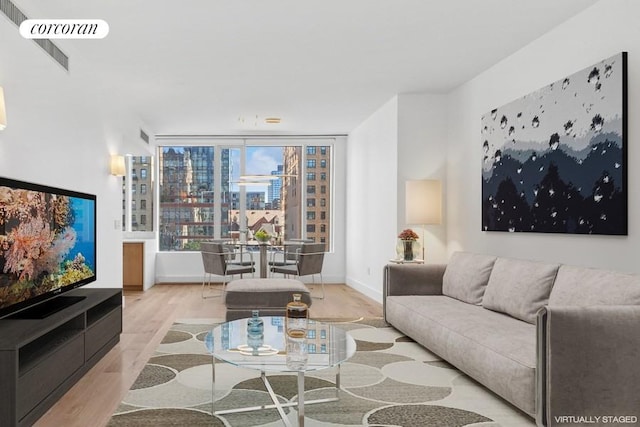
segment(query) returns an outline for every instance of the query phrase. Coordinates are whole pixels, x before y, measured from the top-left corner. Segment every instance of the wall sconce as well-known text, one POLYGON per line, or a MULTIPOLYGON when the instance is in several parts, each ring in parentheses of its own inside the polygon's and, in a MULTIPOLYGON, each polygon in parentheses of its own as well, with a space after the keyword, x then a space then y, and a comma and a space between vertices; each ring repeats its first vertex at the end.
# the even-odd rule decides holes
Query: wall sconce
POLYGON ((4 88, 0 87, 0 130, 4 130, 5 129, 7 124, 6 113, 4 95, 3 89, 4 88))
POLYGON ((406 223, 409 225, 413 224, 421 226, 423 234, 422 250, 423 260, 425 247, 424 235, 425 233, 424 226, 432 224, 441 224, 442 218, 442 195, 441 182, 437 180, 421 180, 417 181, 406 181, 405 186, 406 193, 405 196, 406 223))
POLYGON ((121 155, 111 155, 110 168, 110 174, 114 176, 126 176, 125 157, 121 155))

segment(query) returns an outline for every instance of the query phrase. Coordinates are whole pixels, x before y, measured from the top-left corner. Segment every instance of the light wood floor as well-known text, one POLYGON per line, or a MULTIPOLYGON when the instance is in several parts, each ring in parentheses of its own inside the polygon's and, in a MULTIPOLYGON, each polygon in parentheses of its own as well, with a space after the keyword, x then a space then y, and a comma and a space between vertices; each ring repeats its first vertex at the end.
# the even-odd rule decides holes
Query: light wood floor
MULTIPOLYGON (((159 284, 144 292, 135 292, 125 291, 125 303, 123 315, 123 330, 119 343, 34 425, 38 427, 98 427, 106 425, 110 417, 173 322, 178 319, 191 318, 224 318, 225 310, 221 298, 201 299, 201 285, 177 284, 159 284)), ((314 299, 310 311, 312 317, 382 317, 382 306, 376 302, 345 285, 332 284, 326 286, 326 296, 324 300, 314 299)), ((319 295, 320 291, 319 286, 310 286, 313 295, 319 295)))

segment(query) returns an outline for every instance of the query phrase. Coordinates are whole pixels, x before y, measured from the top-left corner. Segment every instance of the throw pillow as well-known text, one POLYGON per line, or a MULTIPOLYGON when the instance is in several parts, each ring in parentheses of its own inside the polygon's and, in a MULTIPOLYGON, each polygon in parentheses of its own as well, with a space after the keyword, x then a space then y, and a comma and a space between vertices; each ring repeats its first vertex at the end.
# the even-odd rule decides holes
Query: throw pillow
POLYGON ((482 304, 484 308, 503 313, 535 325, 537 312, 548 303, 549 296, 560 264, 553 264, 531 261, 506 258, 498 258, 495 263, 487 286, 482 304))
POLYGON ((485 291, 496 257, 492 256, 463 252, 455 252, 452 256, 446 268, 443 279, 443 294, 461 301, 477 305, 481 304, 485 291))

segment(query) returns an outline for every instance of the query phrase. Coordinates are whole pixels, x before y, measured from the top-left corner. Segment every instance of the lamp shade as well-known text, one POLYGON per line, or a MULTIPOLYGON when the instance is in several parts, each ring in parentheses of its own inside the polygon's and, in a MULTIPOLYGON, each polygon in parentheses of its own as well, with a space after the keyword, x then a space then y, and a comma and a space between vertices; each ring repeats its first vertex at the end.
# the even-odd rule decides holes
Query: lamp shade
POLYGON ((406 213, 406 224, 426 225, 431 224, 441 224, 442 218, 442 197, 441 182, 437 180, 416 180, 405 182, 405 197, 406 203, 405 207, 406 213))
POLYGON ((4 95, 3 89, 4 88, 0 87, 0 130, 4 130, 5 129, 7 124, 6 113, 4 95))
POLYGON ((110 170, 111 175, 118 176, 125 176, 126 172, 125 161, 125 157, 121 155, 111 155, 110 170))

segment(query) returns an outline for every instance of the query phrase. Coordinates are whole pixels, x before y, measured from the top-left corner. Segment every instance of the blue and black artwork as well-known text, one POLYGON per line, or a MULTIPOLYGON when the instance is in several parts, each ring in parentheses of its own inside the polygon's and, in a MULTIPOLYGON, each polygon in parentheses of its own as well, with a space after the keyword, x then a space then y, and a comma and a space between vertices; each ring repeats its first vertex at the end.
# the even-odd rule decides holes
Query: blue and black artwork
POLYGON ((499 108, 494 109, 481 117, 482 150, 482 226, 485 231, 531 232, 621 235, 627 235, 626 118, 627 107, 626 84, 627 77, 626 52, 622 52, 499 108))

